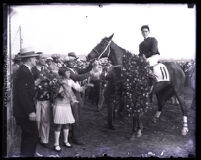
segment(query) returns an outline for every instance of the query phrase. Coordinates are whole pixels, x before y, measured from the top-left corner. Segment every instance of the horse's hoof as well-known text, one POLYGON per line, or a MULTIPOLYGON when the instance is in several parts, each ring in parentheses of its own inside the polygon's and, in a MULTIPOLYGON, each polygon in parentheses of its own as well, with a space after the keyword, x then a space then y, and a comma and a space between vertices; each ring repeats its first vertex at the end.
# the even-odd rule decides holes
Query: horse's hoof
POLYGON ((141 130, 138 130, 137 134, 136 132, 136 137, 139 138, 142 136, 141 130))
POLYGON ((132 134, 131 138, 130 136, 130 141, 134 141, 135 139, 135 134, 132 134))
POLYGON ((187 127, 183 127, 181 132, 182 136, 186 136, 188 132, 188 128, 187 127))
POLYGON ((114 126, 110 126, 109 124, 108 129, 115 130, 114 126))
POLYGON ((157 123, 158 122, 158 118, 157 117, 153 117, 152 121, 153 123, 157 123))

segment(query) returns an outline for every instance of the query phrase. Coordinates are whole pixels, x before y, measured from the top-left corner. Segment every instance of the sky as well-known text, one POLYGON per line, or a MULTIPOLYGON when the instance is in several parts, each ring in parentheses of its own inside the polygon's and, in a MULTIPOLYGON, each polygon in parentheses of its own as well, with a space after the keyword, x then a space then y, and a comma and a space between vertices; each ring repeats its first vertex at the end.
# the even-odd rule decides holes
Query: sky
POLYGON ((143 40, 140 29, 142 25, 148 24, 150 28, 150 36, 155 37, 158 41, 158 47, 161 54, 161 59, 190 59, 195 58, 196 44, 196 6, 193 8, 188 8, 186 4, 103 4, 101 7, 97 4, 52 4, 48 5, 37 5, 11 6, 15 13, 11 17, 11 50, 13 55, 19 52, 20 45, 19 40, 19 25, 21 25, 22 35, 23 40, 22 47, 25 48, 30 48, 36 51, 40 51, 46 54, 51 54, 55 53, 62 54, 66 54, 70 52, 74 52, 78 55, 87 55, 101 40, 101 39, 114 33, 113 41, 123 48, 128 50, 134 54, 139 54, 139 45, 143 40))

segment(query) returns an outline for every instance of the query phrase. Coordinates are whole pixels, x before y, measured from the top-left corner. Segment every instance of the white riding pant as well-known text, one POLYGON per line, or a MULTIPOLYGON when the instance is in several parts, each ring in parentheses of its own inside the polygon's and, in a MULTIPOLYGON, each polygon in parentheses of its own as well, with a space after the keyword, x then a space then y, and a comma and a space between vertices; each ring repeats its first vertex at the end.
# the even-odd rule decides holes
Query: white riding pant
POLYGON ((149 63, 151 67, 157 64, 159 59, 159 55, 157 54, 152 56, 148 58, 147 59, 147 60, 149 63))

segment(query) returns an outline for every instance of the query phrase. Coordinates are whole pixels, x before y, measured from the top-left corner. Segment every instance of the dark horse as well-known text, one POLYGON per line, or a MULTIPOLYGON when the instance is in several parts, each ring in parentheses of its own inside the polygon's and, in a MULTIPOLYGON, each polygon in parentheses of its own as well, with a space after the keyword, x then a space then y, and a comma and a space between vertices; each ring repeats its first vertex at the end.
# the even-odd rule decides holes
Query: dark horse
MULTIPOLYGON (((165 62, 167 63, 163 63, 167 68, 169 72, 170 78, 170 83, 164 88, 163 86, 163 92, 152 89, 155 91, 158 103, 158 110, 156 114, 153 119, 154 123, 158 119, 162 110, 162 108, 167 100, 174 96, 178 99, 183 116, 183 120, 182 135, 186 135, 188 131, 187 122, 187 114, 186 107, 183 97, 182 99, 182 94, 184 86, 185 79, 185 75, 183 71, 180 67, 180 66, 173 62, 165 62)), ((122 67, 123 52, 125 54, 126 50, 120 47, 112 41, 113 33, 110 37, 106 37, 102 39, 100 43, 88 54, 87 59, 88 61, 101 58, 104 57, 108 57, 108 58, 111 62, 113 66, 113 68, 111 72, 114 72, 112 77, 114 78, 113 82, 118 81, 118 80, 120 76, 120 69, 118 69, 122 67)), ((133 117, 133 132, 134 133, 134 132, 136 128, 136 123, 137 125, 138 130, 137 134, 137 138, 141 136, 142 124, 140 119, 141 115, 136 116, 138 117, 133 117)), ((106 101, 108 108, 108 123, 111 128, 112 126, 113 128, 112 123, 113 108, 106 101)), ((109 94, 113 94, 112 90, 109 94)), ((131 140, 134 135, 135 134, 133 134, 132 135, 131 140)))

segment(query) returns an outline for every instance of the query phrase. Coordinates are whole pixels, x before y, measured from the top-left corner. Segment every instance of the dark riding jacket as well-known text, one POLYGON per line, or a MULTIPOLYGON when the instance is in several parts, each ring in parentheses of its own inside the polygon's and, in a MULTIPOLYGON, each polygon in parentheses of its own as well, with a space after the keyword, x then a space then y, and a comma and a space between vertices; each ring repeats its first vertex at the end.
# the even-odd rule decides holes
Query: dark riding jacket
POLYGON ((146 58, 148 58, 154 55, 158 54, 160 55, 159 51, 158 50, 158 44, 157 40, 153 37, 149 37, 146 39, 144 39, 144 41, 140 43, 139 48, 139 54, 140 52, 139 56, 145 55, 146 58))

